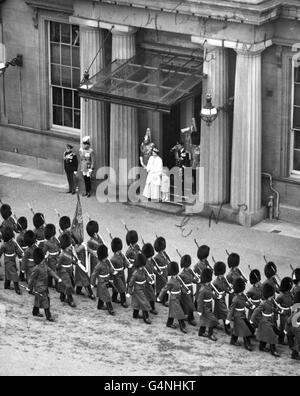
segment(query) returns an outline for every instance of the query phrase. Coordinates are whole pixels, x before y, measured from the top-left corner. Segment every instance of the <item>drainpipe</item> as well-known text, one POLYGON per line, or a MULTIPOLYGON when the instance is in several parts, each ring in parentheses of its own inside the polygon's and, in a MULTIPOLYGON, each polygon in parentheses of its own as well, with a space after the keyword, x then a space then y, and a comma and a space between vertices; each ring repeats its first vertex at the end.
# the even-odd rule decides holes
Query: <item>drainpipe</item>
POLYGON ((262 172, 262 175, 268 177, 270 182, 270 188, 276 195, 276 205, 275 209, 274 214, 275 219, 279 220, 280 211, 279 206, 280 208, 280 195, 278 191, 274 189, 273 184, 273 178, 272 174, 266 172, 262 172))

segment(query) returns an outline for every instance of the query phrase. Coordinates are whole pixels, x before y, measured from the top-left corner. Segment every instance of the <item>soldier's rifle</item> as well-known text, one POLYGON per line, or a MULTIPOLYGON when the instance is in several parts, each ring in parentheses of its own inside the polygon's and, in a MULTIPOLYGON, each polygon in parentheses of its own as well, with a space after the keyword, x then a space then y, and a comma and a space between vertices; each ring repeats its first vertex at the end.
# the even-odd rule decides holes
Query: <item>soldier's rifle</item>
POLYGON ((32 290, 25 286, 20 283, 19 286, 24 289, 28 292, 32 293, 30 294, 36 295, 40 297, 44 297, 43 295, 39 293, 32 290))

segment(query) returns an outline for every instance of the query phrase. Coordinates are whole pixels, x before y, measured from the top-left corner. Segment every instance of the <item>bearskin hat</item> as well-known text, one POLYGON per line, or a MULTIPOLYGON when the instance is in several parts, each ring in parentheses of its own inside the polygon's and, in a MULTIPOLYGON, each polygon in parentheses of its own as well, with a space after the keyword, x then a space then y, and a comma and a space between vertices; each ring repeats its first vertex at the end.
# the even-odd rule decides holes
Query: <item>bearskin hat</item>
POLYGON ((45 227, 44 236, 45 234, 45 239, 49 240, 51 238, 54 236, 55 236, 56 232, 56 228, 54 224, 47 224, 45 227))
POLYGON ((145 266, 146 264, 146 258, 144 254, 138 254, 135 259, 134 263, 134 267, 136 268, 140 268, 145 266))
POLYGON ((226 266, 224 262, 217 262, 216 264, 215 262, 214 268, 214 272, 215 276, 217 276, 224 275, 226 271, 226 266))
POLYGON ((66 234, 62 234, 64 235, 61 235, 60 240, 60 245, 62 250, 67 249, 70 245, 71 247, 72 241, 70 235, 66 234))
POLYGON ((280 286, 280 291, 284 293, 287 292, 291 291, 291 290, 293 287, 293 282, 292 278, 288 277, 286 277, 282 279, 280 286))
POLYGON ((25 246, 31 247, 36 241, 36 237, 33 231, 31 230, 29 230, 25 232, 24 237, 24 242, 25 246))
POLYGON ((257 269, 255 269, 251 271, 249 277, 250 284, 253 285, 261 281, 261 275, 259 270, 257 269))
POLYGON ((137 243, 139 238, 138 239, 138 235, 136 231, 135 230, 131 230, 127 232, 126 238, 126 242, 128 246, 132 244, 133 245, 137 243))
POLYGON ((294 304, 299 304, 300 302, 300 291, 297 291, 294 297, 294 304))
POLYGON ((169 275, 172 276, 178 275, 179 271, 179 267, 178 263, 173 261, 169 265, 169 275))
POLYGON ((0 209, 1 216, 2 216, 4 220, 7 220, 12 214, 11 207, 9 205, 5 204, 3 204, 0 209))
POLYGON ((123 248, 123 244, 121 239, 119 238, 114 238, 111 243, 111 248, 114 253, 115 253, 122 250, 123 248))
POLYGON ((65 216, 64 216, 60 218, 59 223, 60 229, 63 231, 71 227, 71 221, 69 217, 65 216))
POLYGON ((147 259, 148 259, 154 256, 154 250, 153 246, 149 243, 147 243, 143 246, 142 251, 143 255, 144 254, 147 259))
POLYGON ((231 253, 228 257, 227 264, 228 262, 228 267, 231 268, 238 267, 240 263, 240 257, 239 255, 235 253, 231 253))
POLYGON ((207 245, 203 245, 199 247, 197 252, 197 256, 199 260, 202 260, 207 259, 210 253, 210 247, 207 246, 207 245))
POLYGON ((165 238, 161 237, 159 237, 155 240, 154 244, 154 248, 156 252, 161 252, 165 250, 166 248, 166 242, 165 238))
POLYGON ((100 245, 97 250, 97 254, 98 258, 100 261, 105 260, 108 256, 108 250, 107 246, 103 245, 100 245))
POLYGON ((263 286, 263 295, 264 299, 267 299, 275 295, 275 287, 272 285, 268 283, 265 283, 263 286))
POLYGON ((33 217, 33 224, 36 229, 37 229, 44 225, 45 223, 44 215, 41 213, 35 213, 33 217))
POLYGON ((181 268, 187 268, 191 266, 192 262, 191 256, 189 255, 186 255, 182 256, 180 264, 181 266, 181 268))
POLYGON ((276 265, 272 262, 268 262, 265 266, 264 271, 266 278, 268 278, 268 279, 272 277, 277 274, 277 269, 276 265))
POLYGON ((89 236, 92 237, 99 232, 99 224, 95 221, 89 221, 86 227, 86 230, 89 236))
POLYGON ((11 227, 5 227, 2 233, 2 237, 4 242, 8 242, 12 239, 14 238, 14 233, 11 227))
POLYGON ((33 257, 34 263, 38 265, 38 264, 42 263, 45 258, 45 255, 42 249, 38 248, 36 248, 33 252, 33 257))
POLYGON ((239 294, 237 293, 242 293, 245 289, 246 285, 244 280, 242 278, 238 278, 234 280, 233 287, 234 293, 239 294))
POLYGON ((201 283, 206 284, 204 283, 208 283, 212 281, 213 272, 210 268, 207 268, 203 269, 203 270, 201 274, 201 283))
POLYGON ((293 274, 293 280, 294 284, 298 284, 296 283, 300 282, 300 268, 296 268, 293 274))
POLYGON ((21 232, 27 229, 28 225, 27 219, 24 217, 20 217, 17 222, 17 228, 19 232, 21 232))

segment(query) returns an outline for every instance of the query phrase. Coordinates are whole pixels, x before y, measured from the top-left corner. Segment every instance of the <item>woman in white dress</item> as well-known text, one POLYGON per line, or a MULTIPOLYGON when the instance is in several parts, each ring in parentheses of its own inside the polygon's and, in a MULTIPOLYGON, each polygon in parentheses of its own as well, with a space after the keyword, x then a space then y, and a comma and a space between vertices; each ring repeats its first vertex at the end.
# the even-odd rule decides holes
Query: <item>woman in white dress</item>
POLYGON ((153 148, 152 155, 149 160, 147 165, 147 169, 148 175, 146 181, 146 183, 143 194, 146 198, 159 201, 160 199, 160 192, 162 183, 163 163, 162 159, 158 156, 159 151, 157 148, 153 148))

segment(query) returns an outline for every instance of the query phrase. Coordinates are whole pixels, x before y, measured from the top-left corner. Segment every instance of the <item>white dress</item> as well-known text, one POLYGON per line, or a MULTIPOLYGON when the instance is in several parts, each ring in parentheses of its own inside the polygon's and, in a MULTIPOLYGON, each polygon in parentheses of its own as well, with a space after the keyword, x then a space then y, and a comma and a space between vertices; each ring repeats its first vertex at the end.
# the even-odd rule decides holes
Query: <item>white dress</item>
POLYGON ((151 156, 148 162, 147 167, 148 176, 147 177, 145 186, 143 194, 146 198, 153 200, 159 200, 160 198, 160 192, 162 181, 163 163, 162 159, 158 156, 157 157, 151 156))

